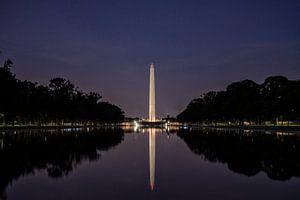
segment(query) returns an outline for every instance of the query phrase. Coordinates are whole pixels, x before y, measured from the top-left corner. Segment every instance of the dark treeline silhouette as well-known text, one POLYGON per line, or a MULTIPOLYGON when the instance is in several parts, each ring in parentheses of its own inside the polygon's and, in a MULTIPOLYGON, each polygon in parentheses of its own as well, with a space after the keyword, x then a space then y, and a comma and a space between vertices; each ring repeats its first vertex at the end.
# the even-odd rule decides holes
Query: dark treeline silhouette
POLYGON ((69 130, 55 130, 33 131, 18 131, 16 135, 12 132, 0 136, 1 147, 0 150, 0 158, 1 162, 0 169, 0 198, 5 199, 5 189, 9 184, 23 176, 32 174, 37 170, 45 170, 48 174, 49 177, 58 178, 66 176, 78 165, 85 160, 94 161, 100 158, 103 151, 107 151, 111 148, 116 146, 122 142, 124 138, 124 134, 122 129, 86 129, 76 130, 73 129, 69 130))
POLYGON ((212 91, 204 94, 199 98, 192 100, 184 111, 177 116, 177 119, 182 122, 204 122, 208 123, 217 122, 230 122, 241 123, 245 121, 260 123, 267 121, 275 122, 276 121, 300 121, 300 80, 289 80, 285 77, 281 76, 274 76, 266 79, 263 84, 258 84, 250 80, 246 80, 230 84, 225 91, 216 92, 212 91))
POLYGON ((300 177, 300 139, 299 135, 282 135, 266 134, 263 132, 251 132, 249 135, 241 130, 218 130, 209 129, 205 130, 192 130, 194 131, 183 130, 179 131, 177 135, 184 140, 192 152, 198 155, 202 155, 207 161, 214 162, 227 163, 228 168, 232 171, 238 173, 248 176, 253 176, 262 171, 266 173, 268 177, 274 180, 287 180, 293 177, 300 177))
POLYGON ((121 122, 124 118, 123 111, 118 107, 109 103, 100 101, 102 97, 97 93, 85 93, 79 90, 68 80, 61 78, 52 78, 47 86, 37 84, 26 80, 24 81, 18 80, 10 70, 13 64, 11 60, 6 60, 3 67, 0 67, 0 122, 5 124, 17 122, 21 124, 34 123, 47 123, 52 122, 60 125, 63 122, 75 122, 79 123, 98 122, 121 122))

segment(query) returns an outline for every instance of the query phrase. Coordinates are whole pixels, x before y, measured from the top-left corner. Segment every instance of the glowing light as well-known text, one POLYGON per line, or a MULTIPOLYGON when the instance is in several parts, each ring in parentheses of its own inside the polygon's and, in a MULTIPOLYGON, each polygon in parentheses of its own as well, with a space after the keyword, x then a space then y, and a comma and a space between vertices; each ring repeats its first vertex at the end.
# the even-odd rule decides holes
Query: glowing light
POLYGON ((152 63, 150 66, 150 75, 149 92, 149 120, 150 122, 154 122, 156 121, 155 112, 155 87, 154 66, 152 63))
POLYGON ((139 123, 136 121, 134 121, 134 132, 138 132, 137 131, 139 127, 139 123))

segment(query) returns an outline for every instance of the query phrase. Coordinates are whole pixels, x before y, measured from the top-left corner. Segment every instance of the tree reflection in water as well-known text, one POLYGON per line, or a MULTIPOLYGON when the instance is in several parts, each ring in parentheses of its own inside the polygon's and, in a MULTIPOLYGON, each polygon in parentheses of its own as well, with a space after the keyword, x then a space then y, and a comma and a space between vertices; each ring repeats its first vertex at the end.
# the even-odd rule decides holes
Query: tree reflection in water
POLYGON ((300 139, 299 134, 287 135, 279 133, 266 134, 265 132, 260 132, 256 131, 252 132, 245 132, 242 130, 228 130, 204 129, 202 130, 191 130, 193 131, 182 130, 177 133, 178 136, 185 141, 191 151, 198 155, 202 155, 207 161, 214 162, 227 163, 228 167, 231 171, 249 176, 253 176, 262 171, 266 173, 268 177, 274 180, 288 180, 292 177, 300 177, 300 139))
POLYGON ((122 129, 68 129, 61 130, 22 131, 16 133, 14 132, 9 132, 1 135, 0 141, 1 139, 0 158, 1 162, 0 169, 0 198, 5 199, 5 190, 8 184, 10 184, 21 176, 32 174, 37 170, 46 170, 49 177, 56 178, 66 176, 79 164, 84 160, 94 161, 101 157, 101 151, 106 151, 122 142, 124 138, 124 134, 122 129))

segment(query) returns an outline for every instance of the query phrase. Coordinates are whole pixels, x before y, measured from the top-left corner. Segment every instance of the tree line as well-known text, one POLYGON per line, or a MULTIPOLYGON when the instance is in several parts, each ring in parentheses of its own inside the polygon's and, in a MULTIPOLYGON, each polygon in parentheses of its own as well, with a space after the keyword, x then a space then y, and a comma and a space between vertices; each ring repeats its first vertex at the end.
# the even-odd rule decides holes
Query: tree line
POLYGON ((182 122, 200 122, 204 123, 227 122, 231 122, 240 124, 246 121, 260 124, 268 121, 274 123, 280 121, 297 121, 299 124, 300 118, 300 80, 289 80, 285 77, 281 76, 272 76, 265 79, 263 83, 259 84, 251 80, 244 80, 239 82, 235 82, 228 85, 225 91, 210 91, 191 101, 183 112, 178 115, 177 119, 182 122))
POLYGON ((261 172, 266 173, 268 177, 274 180, 279 180, 283 181, 291 179, 293 177, 300 177, 300 159, 299 155, 300 151, 300 141, 298 135, 276 135, 276 133, 269 134, 265 134, 265 131, 252 131, 250 135, 240 129, 226 129, 222 130, 212 129, 186 130, 182 129, 177 132, 177 136, 183 140, 194 154, 199 155, 207 161, 212 162, 223 163, 227 165, 228 169, 234 172, 248 176, 254 176, 261 172))
POLYGON ((86 93, 78 89, 70 81, 63 78, 54 78, 50 80, 48 85, 40 85, 27 80, 23 81, 16 78, 16 75, 11 72, 11 67, 13 66, 13 62, 9 59, 4 62, 4 66, 0 68, 0 123, 5 124, 20 124, 37 123, 41 124, 51 122, 57 124, 61 124, 68 122, 85 124, 89 123, 118 122, 122 122, 124 118, 124 113, 120 108, 107 102, 101 101, 101 95, 94 92, 86 93))
POLYGON ((6 134, 0 137, 3 143, 0 149, 0 158, 1 162, 0 169, 0 199, 6 199, 6 188, 21 177, 28 176, 38 170, 41 171, 45 171, 48 176, 52 178, 59 178, 67 176, 81 164, 85 161, 93 162, 101 158, 104 152, 106 152, 110 150, 123 142, 124 138, 124 134, 123 130, 118 128, 114 129, 98 129, 90 128, 89 131, 85 129, 66 131, 57 129, 56 130, 18 131, 18 135, 13 132, 6 132, 6 134))

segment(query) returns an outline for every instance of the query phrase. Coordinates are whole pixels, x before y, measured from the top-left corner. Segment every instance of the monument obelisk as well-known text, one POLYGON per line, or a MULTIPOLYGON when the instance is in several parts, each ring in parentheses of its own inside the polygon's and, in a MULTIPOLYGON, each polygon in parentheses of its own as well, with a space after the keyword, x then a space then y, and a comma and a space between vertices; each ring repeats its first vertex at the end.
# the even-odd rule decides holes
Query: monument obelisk
POLYGON ((149 94, 149 122, 154 122, 156 121, 155 112, 155 82, 154 69, 154 65, 153 62, 150 66, 150 77, 149 94))

